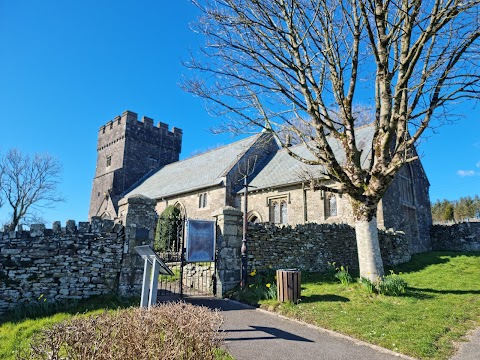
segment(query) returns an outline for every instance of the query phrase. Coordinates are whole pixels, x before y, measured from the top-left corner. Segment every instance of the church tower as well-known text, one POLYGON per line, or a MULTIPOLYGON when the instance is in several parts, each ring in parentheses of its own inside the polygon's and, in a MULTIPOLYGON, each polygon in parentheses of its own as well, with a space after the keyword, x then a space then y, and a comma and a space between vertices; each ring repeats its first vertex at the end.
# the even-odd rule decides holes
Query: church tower
POLYGON ((174 127, 170 132, 167 124, 160 122, 155 127, 152 119, 144 116, 141 121, 137 121, 137 114, 126 110, 122 115, 116 117, 100 128, 98 135, 96 170, 92 189, 89 213, 89 219, 93 216, 99 216, 112 219, 117 216, 118 202, 126 191, 130 189, 134 184, 145 178, 156 170, 168 164, 179 160, 182 141, 182 130, 174 127))

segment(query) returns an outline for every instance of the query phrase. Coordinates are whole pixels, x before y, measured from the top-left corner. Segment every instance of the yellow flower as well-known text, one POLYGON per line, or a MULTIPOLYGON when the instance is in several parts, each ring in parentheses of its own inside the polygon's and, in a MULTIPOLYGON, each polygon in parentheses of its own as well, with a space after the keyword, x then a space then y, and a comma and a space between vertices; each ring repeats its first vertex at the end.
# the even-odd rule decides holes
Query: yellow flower
POLYGON ((249 275, 253 277, 254 276, 256 275, 256 269, 254 269, 249 275))
POLYGON ((270 288, 271 286, 270 282, 269 284, 268 282, 266 285, 267 288, 270 288))

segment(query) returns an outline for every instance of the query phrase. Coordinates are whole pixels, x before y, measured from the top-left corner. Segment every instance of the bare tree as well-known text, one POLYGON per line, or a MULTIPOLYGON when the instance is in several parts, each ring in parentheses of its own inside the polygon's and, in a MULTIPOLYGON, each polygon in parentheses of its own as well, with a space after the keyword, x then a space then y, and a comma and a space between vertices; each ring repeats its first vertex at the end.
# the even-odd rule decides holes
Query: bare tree
POLYGON ((58 161, 48 154, 36 154, 32 157, 23 153, 17 149, 10 149, 0 161, 0 169, 2 169, 0 180, 0 194, 12 208, 11 219, 9 223, 10 230, 14 230, 22 219, 27 222, 31 219, 36 219, 40 216, 37 212, 43 208, 50 207, 63 200, 57 189, 60 179, 62 168, 58 161))
MULTIPOLYGON (((3 187, 2 185, 3 183, 3 172, 4 174, 3 164, 1 160, 0 162, 0 191, 3 187)), ((4 202, 4 200, 1 191, 0 192, 0 209, 3 206, 4 202)), ((0 158, 1 159, 1 156, 0 158)))
POLYGON ((288 148, 290 155, 307 164, 323 165, 329 178, 338 184, 333 190, 349 195, 354 214, 361 276, 374 280, 384 275, 378 240, 376 215, 377 205, 397 172, 405 163, 416 159, 414 145, 427 128, 449 120, 449 113, 460 99, 479 99, 479 0, 383 0, 199 0, 194 2, 203 13, 194 29, 206 37, 206 46, 186 64, 197 77, 187 79, 184 85, 187 90, 207 100, 213 114, 224 116, 226 128, 232 131, 243 131, 264 128, 275 133, 287 128, 299 138, 314 156, 314 160, 301 157, 288 148), (370 102, 375 110, 373 142, 367 150, 370 154, 366 164, 361 163, 361 152, 355 138, 355 104, 370 102), (330 136, 343 150, 342 160, 332 151, 330 136), (304 127, 314 130, 305 132, 304 127))

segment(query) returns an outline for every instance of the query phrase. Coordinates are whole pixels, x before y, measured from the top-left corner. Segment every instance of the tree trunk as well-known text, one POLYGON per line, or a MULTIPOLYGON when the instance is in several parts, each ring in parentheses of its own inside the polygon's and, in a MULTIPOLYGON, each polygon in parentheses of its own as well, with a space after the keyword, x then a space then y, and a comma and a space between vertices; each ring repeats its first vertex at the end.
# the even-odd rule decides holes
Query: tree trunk
POLYGON ((373 282, 384 276, 384 270, 381 255, 378 237, 377 220, 374 215, 369 222, 367 219, 357 219, 355 222, 355 228, 360 272, 360 276, 368 279, 373 282))

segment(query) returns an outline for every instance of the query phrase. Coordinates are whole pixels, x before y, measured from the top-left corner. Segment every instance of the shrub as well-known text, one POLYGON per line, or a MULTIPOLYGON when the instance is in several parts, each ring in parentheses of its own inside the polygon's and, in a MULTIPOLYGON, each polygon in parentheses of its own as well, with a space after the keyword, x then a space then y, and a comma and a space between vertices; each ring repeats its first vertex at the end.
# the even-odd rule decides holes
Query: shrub
POLYGON ((375 285, 377 292, 380 294, 392 296, 398 296, 404 293, 407 286, 407 282, 391 270, 389 275, 384 276, 384 278, 378 281, 375 285))
POLYGON ((176 303, 162 304, 149 309, 133 307, 86 317, 78 316, 43 330, 34 336, 29 349, 17 358, 22 360, 31 359, 126 359, 215 359, 216 353, 221 341, 218 330, 223 322, 218 312, 182 302, 176 303))
POLYGON ((162 213, 158 219, 155 233, 154 246, 155 251, 159 252, 166 251, 179 251, 179 245, 177 239, 178 223, 181 218, 181 214, 179 209, 173 206, 168 206, 162 213))
POLYGON ((347 285, 352 281, 352 278, 350 274, 349 275, 348 267, 341 266, 341 267, 336 269, 337 271, 335 275, 335 279, 336 277, 341 283, 341 284, 346 286, 347 285))

